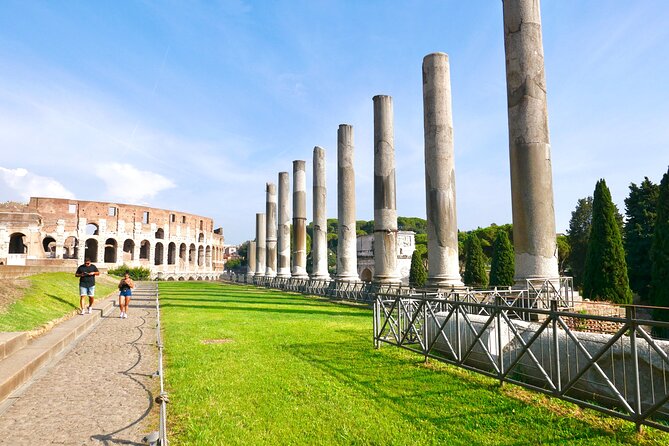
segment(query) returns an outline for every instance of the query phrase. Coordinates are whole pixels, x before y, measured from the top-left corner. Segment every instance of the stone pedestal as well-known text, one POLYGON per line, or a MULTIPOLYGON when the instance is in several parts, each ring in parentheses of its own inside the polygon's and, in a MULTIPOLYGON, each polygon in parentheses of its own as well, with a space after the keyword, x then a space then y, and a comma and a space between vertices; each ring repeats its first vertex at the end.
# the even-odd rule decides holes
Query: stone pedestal
POLYGON ((306 267, 306 169, 304 160, 294 160, 293 165, 293 231, 292 235, 293 239, 293 244, 292 267, 291 274, 293 278, 308 278, 306 267))
POLYGON ((393 113, 392 99, 390 96, 378 95, 373 98, 374 106, 374 259, 375 269, 373 279, 373 283, 402 283, 397 271, 397 221, 396 198, 396 184, 394 150, 393 113))
POLYGON ((329 280, 328 263, 327 232, 327 221, 326 200, 327 196, 326 185, 326 169, 325 150, 317 145, 313 151, 313 225, 312 248, 312 261, 313 269, 310 278, 318 280, 329 280))
POLYGON ((525 279, 559 277, 558 268, 549 134, 539 0, 504 0, 503 6, 507 85, 509 144, 511 179, 514 247, 515 251, 515 279, 518 284, 524 283, 525 279))
POLYGON ((247 265, 248 269, 247 274, 250 275, 255 275, 256 269, 256 240, 249 242, 247 254, 247 265))
POLYGON ((276 185, 273 183, 267 183, 266 186, 266 266, 265 275, 268 277, 275 277, 277 274, 277 196, 276 185))
POLYGON ((355 282, 359 281, 357 270, 356 231, 355 184, 354 159, 354 147, 353 126, 345 124, 341 124, 338 129, 338 162, 337 166, 338 172, 337 184, 338 198, 338 235, 337 258, 337 267, 336 282, 355 282))
POLYGON ((463 285, 459 272, 458 245, 458 234, 456 210, 454 147, 451 100, 449 57, 444 53, 434 53, 424 57, 422 69, 423 81, 426 198, 428 246, 428 287, 443 288, 463 285))
POLYGON ((289 197, 290 191, 289 176, 289 172, 280 172, 278 176, 278 238, 277 242, 278 252, 278 262, 277 277, 283 278, 287 278, 291 277, 290 253, 290 220, 289 197))
POLYGON ((255 277, 261 277, 265 275, 266 267, 266 217, 264 213, 256 213, 256 268, 255 277))

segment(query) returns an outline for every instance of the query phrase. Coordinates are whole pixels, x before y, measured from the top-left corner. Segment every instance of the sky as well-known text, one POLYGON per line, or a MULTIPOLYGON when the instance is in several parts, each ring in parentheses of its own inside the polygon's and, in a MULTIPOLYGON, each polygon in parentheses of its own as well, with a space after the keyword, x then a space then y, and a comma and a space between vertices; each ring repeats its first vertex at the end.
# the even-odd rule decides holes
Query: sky
MULTIPOLYGON (((336 218, 336 136, 339 123, 354 126, 357 219, 373 219, 373 95, 382 94, 393 96, 398 215, 425 217, 423 116, 421 68, 423 56, 436 51, 448 53, 450 62, 454 129, 458 227, 462 230, 512 222, 502 12, 501 0, 217 1, 0 1, 0 201, 27 201, 31 195, 145 205, 213 217, 215 227, 222 227, 229 245, 255 237, 255 213, 265 211, 265 182, 277 182, 278 171, 292 171, 292 160, 307 160, 308 219, 311 219, 311 156, 316 144, 327 151, 328 217, 336 218)), ((631 183, 639 183, 647 176, 657 184, 669 166, 669 2, 665 0, 544 0, 541 5, 557 231, 565 232, 578 199, 592 194, 597 180, 604 177, 621 212, 631 183)))

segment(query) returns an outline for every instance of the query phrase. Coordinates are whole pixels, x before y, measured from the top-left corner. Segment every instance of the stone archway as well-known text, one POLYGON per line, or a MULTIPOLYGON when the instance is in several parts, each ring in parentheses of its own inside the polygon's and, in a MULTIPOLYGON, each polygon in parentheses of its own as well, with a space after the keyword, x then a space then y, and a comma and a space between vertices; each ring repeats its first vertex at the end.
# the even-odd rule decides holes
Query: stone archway
POLYGON ((117 242, 114 238, 110 238, 105 241, 104 254, 104 263, 117 263, 117 242))
POLYGON ((170 242, 168 246, 168 251, 167 264, 170 265, 174 265, 176 262, 176 245, 174 242, 170 242))
POLYGON ((76 259, 78 256, 78 241, 76 237, 70 236, 65 239, 63 246, 63 259, 76 259))
POLYGON ((50 236, 48 236, 43 239, 42 244, 44 251, 45 254, 47 258, 55 258, 56 254, 56 242, 54 238, 50 236))
POLYGON ((155 247, 154 252, 155 250, 154 259, 154 265, 162 265, 163 263, 163 250, 164 250, 162 242, 156 242, 155 247))
POLYGON ((88 238, 85 243, 85 250, 84 257, 90 259, 94 263, 98 262, 98 241, 93 238, 88 238))
POLYGON ((372 272, 369 268, 365 268, 361 273, 360 276, 361 280, 365 282, 371 282, 372 280, 372 272))
POLYGON ((134 260, 134 254, 135 242, 131 239, 127 239, 124 241, 123 248, 123 262, 130 262, 134 260))
POLYGON ((27 246, 25 243, 26 238, 25 234, 21 233, 13 233, 10 237, 9 250, 9 254, 27 254, 27 246))

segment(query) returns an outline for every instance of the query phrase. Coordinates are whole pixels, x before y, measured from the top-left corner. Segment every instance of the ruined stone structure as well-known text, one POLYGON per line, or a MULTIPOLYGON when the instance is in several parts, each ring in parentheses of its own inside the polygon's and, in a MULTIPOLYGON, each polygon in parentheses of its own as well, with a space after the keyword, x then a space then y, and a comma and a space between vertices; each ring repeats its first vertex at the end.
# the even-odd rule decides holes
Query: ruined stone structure
POLYGON ((336 280, 340 282, 355 282, 359 280, 359 275, 357 269, 356 238, 355 178, 354 165, 354 148, 353 129, 351 125, 341 124, 338 129, 338 161, 337 165, 338 173, 337 183, 338 201, 338 235, 336 280))
POLYGON ((513 236, 515 255, 515 280, 519 283, 531 278, 554 278, 559 276, 558 269, 549 132, 539 0, 503 1, 503 12, 505 44, 510 162, 512 198, 513 236))
POLYGON ((150 268, 153 277, 168 280, 215 279, 224 269, 224 236, 221 228, 214 229, 212 219, 182 212, 116 203, 37 197, 31 197, 29 204, 0 205, 0 263, 12 265, 53 265, 58 263, 75 267, 88 257, 101 268, 112 268, 123 264, 150 268))
POLYGON ((266 268, 265 275, 268 277, 275 277, 277 273, 277 198, 276 185, 273 183, 267 183, 266 188, 266 268))
POLYGON ((277 276, 281 278, 289 278, 291 275, 290 250, 290 220, 289 197, 290 191, 289 176, 289 172, 280 172, 278 176, 278 239, 277 243, 278 251, 278 265, 277 276))
MULTIPOLYGON (((415 233, 412 231, 397 231, 396 260, 396 270, 395 275, 402 284, 408 285, 409 274, 411 265, 411 258, 415 248, 415 233)), ((375 270, 375 239, 374 235, 362 235, 357 237, 356 251, 357 255, 357 274, 362 281, 368 282, 373 281, 375 270)))
POLYGON ((313 152, 313 225, 312 248, 312 279, 329 280, 328 263, 327 232, 327 221, 326 200, 327 196, 326 187, 326 173, 325 152, 323 148, 316 146, 313 152))
POLYGON ((445 53, 434 53, 425 57, 423 63, 424 132, 425 136, 425 171, 428 247, 428 286, 439 288, 463 285, 459 272, 458 247, 458 234, 456 210, 454 151, 450 85, 450 73, 448 57, 445 53))
POLYGON ((292 268, 291 273, 293 278, 308 278, 306 267, 306 224, 306 166, 304 160, 294 160, 293 164, 293 236, 292 268))
POLYGON ((255 276, 260 277, 264 276, 266 271, 266 217, 264 213, 256 213, 256 259, 255 276))

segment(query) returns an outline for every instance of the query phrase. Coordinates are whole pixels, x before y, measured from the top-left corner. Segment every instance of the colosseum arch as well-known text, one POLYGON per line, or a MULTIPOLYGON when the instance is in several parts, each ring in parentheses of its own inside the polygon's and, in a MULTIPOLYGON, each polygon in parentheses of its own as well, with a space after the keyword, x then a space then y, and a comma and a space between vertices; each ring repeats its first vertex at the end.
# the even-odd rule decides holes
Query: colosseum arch
POLYGON ((200 268, 201 267, 204 265, 204 247, 200 245, 198 248, 197 259, 197 264, 200 268))
POLYGON ((76 259, 78 256, 78 239, 73 236, 70 236, 65 239, 63 247, 63 259, 76 259))
POLYGON ((55 258, 56 242, 54 238, 50 236, 48 236, 43 239, 42 244, 44 251, 46 254, 48 258, 55 258))
POLYGON ((208 266, 212 265, 212 248, 211 246, 207 246, 205 252, 205 262, 206 266, 208 266))
POLYGON ((162 228, 158 228, 156 232, 155 233, 155 238, 158 239, 164 239, 164 231, 162 228))
POLYGON ((8 254, 27 254, 27 245, 25 244, 26 236, 22 233, 19 232, 11 234, 10 238, 9 249, 8 254))
POLYGON ((174 265, 176 262, 176 245, 174 242, 170 242, 168 246, 168 251, 167 264, 170 265, 174 265))
POLYGON ((86 228, 86 235, 99 235, 99 228, 98 224, 94 223, 87 223, 86 228))
POLYGON ((131 239, 127 239, 124 241, 123 248, 123 262, 129 262, 134 260, 134 252, 135 244, 133 240, 131 239))
POLYGON ((149 260, 150 250, 150 242, 147 240, 142 240, 140 244, 140 247, 139 260, 149 260))
POLYGON ((180 266, 183 267, 186 265, 188 260, 187 255, 187 247, 185 243, 181 243, 179 249, 179 254, 180 266))
POLYGON ((201 232, 198 236, 198 243, 200 243, 204 242, 204 234, 202 233, 201 232))
POLYGON ((85 250, 84 257, 90 259, 92 263, 98 262, 98 241, 93 238, 88 238, 85 243, 85 250))
POLYGON ((162 265, 163 263, 164 246, 162 242, 157 242, 155 245, 154 261, 154 265, 162 265))
POLYGON ((109 238, 105 241, 104 254, 104 263, 117 263, 117 242, 114 238, 109 238))
POLYGON ((194 266, 196 263, 196 248, 195 244, 191 244, 189 248, 189 264, 194 266))

